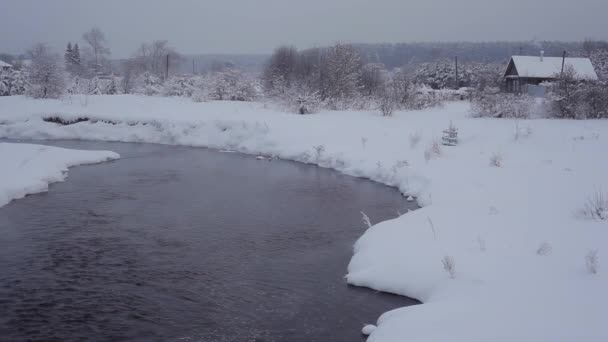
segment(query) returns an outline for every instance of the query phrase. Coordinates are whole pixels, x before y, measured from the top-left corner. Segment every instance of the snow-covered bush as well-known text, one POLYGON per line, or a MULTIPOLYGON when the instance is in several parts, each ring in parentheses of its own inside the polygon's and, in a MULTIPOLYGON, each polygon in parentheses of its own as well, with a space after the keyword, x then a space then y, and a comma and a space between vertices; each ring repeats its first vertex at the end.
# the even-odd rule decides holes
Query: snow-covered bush
POLYGON ((153 95, 157 95, 161 93, 163 89, 161 79, 149 72, 145 72, 138 76, 135 80, 135 93, 151 96, 153 95))
POLYGON ((320 97, 318 92, 303 90, 297 90, 291 92, 290 98, 290 107, 294 108, 295 112, 302 115, 307 114, 315 113, 320 105, 321 101, 320 97))
POLYGON ((581 119, 591 119, 608 118, 608 81, 582 81, 577 79, 573 69, 569 68, 564 73, 557 81, 549 85, 549 97, 553 105, 550 110, 550 116, 558 118, 581 119))
POLYGON ((595 81, 580 80, 573 68, 569 65, 562 74, 557 77, 557 81, 546 85, 549 91, 548 96, 552 103, 551 109, 549 111, 550 116, 558 118, 579 119, 591 119, 608 118, 608 81, 603 80, 595 81))
POLYGON ((417 88, 406 104, 406 109, 419 110, 429 108, 437 107, 442 105, 444 100, 437 92, 425 87, 417 88))
POLYGON ((21 95, 25 93, 27 81, 25 75, 22 71, 18 70, 11 69, 9 70, 0 70, 0 96, 21 95))
POLYGON ((58 56, 50 53, 45 45, 39 43, 31 50, 32 60, 26 71, 27 77, 27 81, 26 94, 31 97, 36 98, 60 98, 64 93, 66 85, 64 68, 58 56))
POLYGON ((161 94, 164 96, 173 96, 188 97, 192 97, 197 90, 196 79, 192 77, 179 77, 175 76, 170 78, 166 80, 163 86, 161 94))
POLYGON ((255 100, 258 96, 261 88, 256 79, 247 74, 235 69, 228 69, 216 72, 208 78, 207 86, 208 90, 207 94, 211 100, 250 101, 255 100))
POLYGON ((535 103, 534 98, 524 95, 479 93, 472 96, 471 113, 473 117, 515 118, 526 119, 530 117, 535 103))

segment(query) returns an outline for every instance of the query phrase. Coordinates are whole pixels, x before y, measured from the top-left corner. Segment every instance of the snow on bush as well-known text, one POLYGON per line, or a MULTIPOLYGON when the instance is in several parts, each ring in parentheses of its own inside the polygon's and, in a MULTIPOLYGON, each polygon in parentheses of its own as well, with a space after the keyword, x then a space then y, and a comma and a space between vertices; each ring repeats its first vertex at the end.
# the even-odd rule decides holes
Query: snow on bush
POLYGON ((301 115, 308 114, 316 113, 321 105, 321 99, 318 93, 319 92, 302 89, 295 89, 287 92, 286 99, 287 97, 287 106, 289 109, 291 111, 301 115))
POLYGON ((150 72, 145 72, 135 78, 135 93, 145 95, 152 96, 161 94, 163 89, 162 83, 161 79, 156 76, 150 72))
POLYGON ((236 69, 227 69, 225 70, 216 72, 209 76, 207 80, 206 86, 208 90, 207 92, 209 99, 213 100, 246 101, 252 101, 258 98, 259 94, 261 88, 256 78, 253 77, 236 69))
POLYGON ((530 117, 535 103, 534 99, 526 95, 519 95, 499 93, 500 94, 478 93, 472 97, 471 113, 473 117, 513 118, 526 119, 530 117))
POLYGON ((26 90, 27 80, 25 74, 19 70, 10 69, 8 70, 0 70, 0 96, 19 95, 24 94, 26 90))
POLYGON ((596 81, 582 81, 578 79, 574 71, 570 66, 562 75, 558 77, 557 81, 548 85, 549 92, 548 96, 553 105, 550 111, 551 116, 557 118, 580 119, 593 119, 608 118, 608 81, 604 80, 596 81))
POLYGON ((162 87, 161 95, 166 96, 191 97, 193 97, 194 93, 200 89, 197 86, 197 78, 191 77, 182 77, 174 76, 165 81, 162 87))

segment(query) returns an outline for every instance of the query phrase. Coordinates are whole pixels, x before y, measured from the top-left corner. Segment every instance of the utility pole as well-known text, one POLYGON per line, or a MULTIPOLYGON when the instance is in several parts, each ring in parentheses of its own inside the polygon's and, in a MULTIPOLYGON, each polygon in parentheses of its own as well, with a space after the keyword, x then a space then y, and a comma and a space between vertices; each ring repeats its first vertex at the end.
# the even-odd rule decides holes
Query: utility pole
POLYGON ((166 66, 165 79, 168 79, 169 67, 169 54, 167 54, 166 59, 166 66))
POLYGON ((192 62, 192 73, 193 75, 197 74, 195 72, 195 61, 193 57, 192 62))
POLYGON ((455 56, 455 89, 459 89, 459 83, 458 66, 458 58, 459 57, 455 56))
POLYGON ((563 53, 562 65, 561 70, 561 75, 563 76, 565 65, 566 54, 567 54, 566 50, 564 50, 563 53))

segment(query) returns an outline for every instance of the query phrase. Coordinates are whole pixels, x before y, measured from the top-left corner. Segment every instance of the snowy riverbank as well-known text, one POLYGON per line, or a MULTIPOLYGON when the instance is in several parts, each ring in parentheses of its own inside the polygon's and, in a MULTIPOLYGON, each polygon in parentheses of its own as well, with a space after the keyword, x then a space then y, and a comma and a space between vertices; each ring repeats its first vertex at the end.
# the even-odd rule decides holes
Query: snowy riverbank
POLYGON ((6 143, 0 143, 0 158, 2 162, 0 170, 0 207, 14 199, 18 199, 30 194, 47 191, 49 183, 58 182, 64 180, 67 174, 68 167, 85 164, 97 163, 120 158, 117 153, 106 151, 80 151, 39 145, 6 143))
POLYGON ((417 298, 426 304, 396 310, 383 315, 369 341, 515 341, 605 340, 608 334, 603 318, 608 316, 608 297, 602 292, 608 283, 608 272, 602 263, 608 238, 608 222, 582 217, 579 212, 598 189, 608 192, 608 159, 605 155, 608 144, 608 121, 523 120, 469 119, 467 103, 450 103, 443 108, 412 112, 400 112, 390 119, 371 112, 325 112, 308 116, 288 115, 256 103, 215 102, 198 104, 186 99, 127 96, 100 96, 74 97, 64 101, 34 100, 16 96, 0 98, 0 138, 80 139, 146 142, 210 147, 283 158, 329 167, 354 176, 365 177, 399 188, 405 195, 416 196, 423 208, 370 228, 356 244, 347 277, 349 283, 417 298), (459 129, 460 145, 453 147, 435 145, 451 121, 459 129), (590 273, 586 263, 594 249, 599 259, 597 274, 590 273), (89 120, 68 125, 46 122, 42 118, 63 122, 89 120), (445 270, 442 262, 454 265, 451 273, 445 270))

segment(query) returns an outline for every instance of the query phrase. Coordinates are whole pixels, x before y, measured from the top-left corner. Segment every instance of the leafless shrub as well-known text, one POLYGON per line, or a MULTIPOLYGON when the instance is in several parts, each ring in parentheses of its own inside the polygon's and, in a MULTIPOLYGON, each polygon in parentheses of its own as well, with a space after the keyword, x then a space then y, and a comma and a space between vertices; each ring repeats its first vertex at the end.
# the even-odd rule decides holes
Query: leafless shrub
POLYGON ((367 228, 371 228, 372 226, 371 219, 370 221, 369 217, 362 211, 361 210, 362 220, 364 224, 367 228))
POLYGON ((552 247, 548 242, 544 242, 540 244, 536 251, 536 254, 540 256, 545 256, 551 253, 552 249, 552 247))
POLYGON ((421 134, 417 132, 415 133, 411 133, 409 136, 409 140, 411 150, 412 149, 416 148, 421 139, 421 134))
POLYGON ((451 279, 455 279, 455 263, 454 259, 450 256, 444 256, 442 259, 443 268, 448 274, 451 279))
POLYGON ((599 263, 598 250, 590 250, 586 256, 585 257, 586 268, 589 273, 592 274, 596 274, 598 273, 599 263))
POLYGON ((501 154, 499 153, 493 153, 490 158, 490 166, 497 167, 501 167, 503 162, 503 159, 501 154))
POLYGON ((599 220, 608 220, 608 196, 603 191, 598 189, 591 197, 589 197, 581 210, 581 216, 588 218, 599 220))

